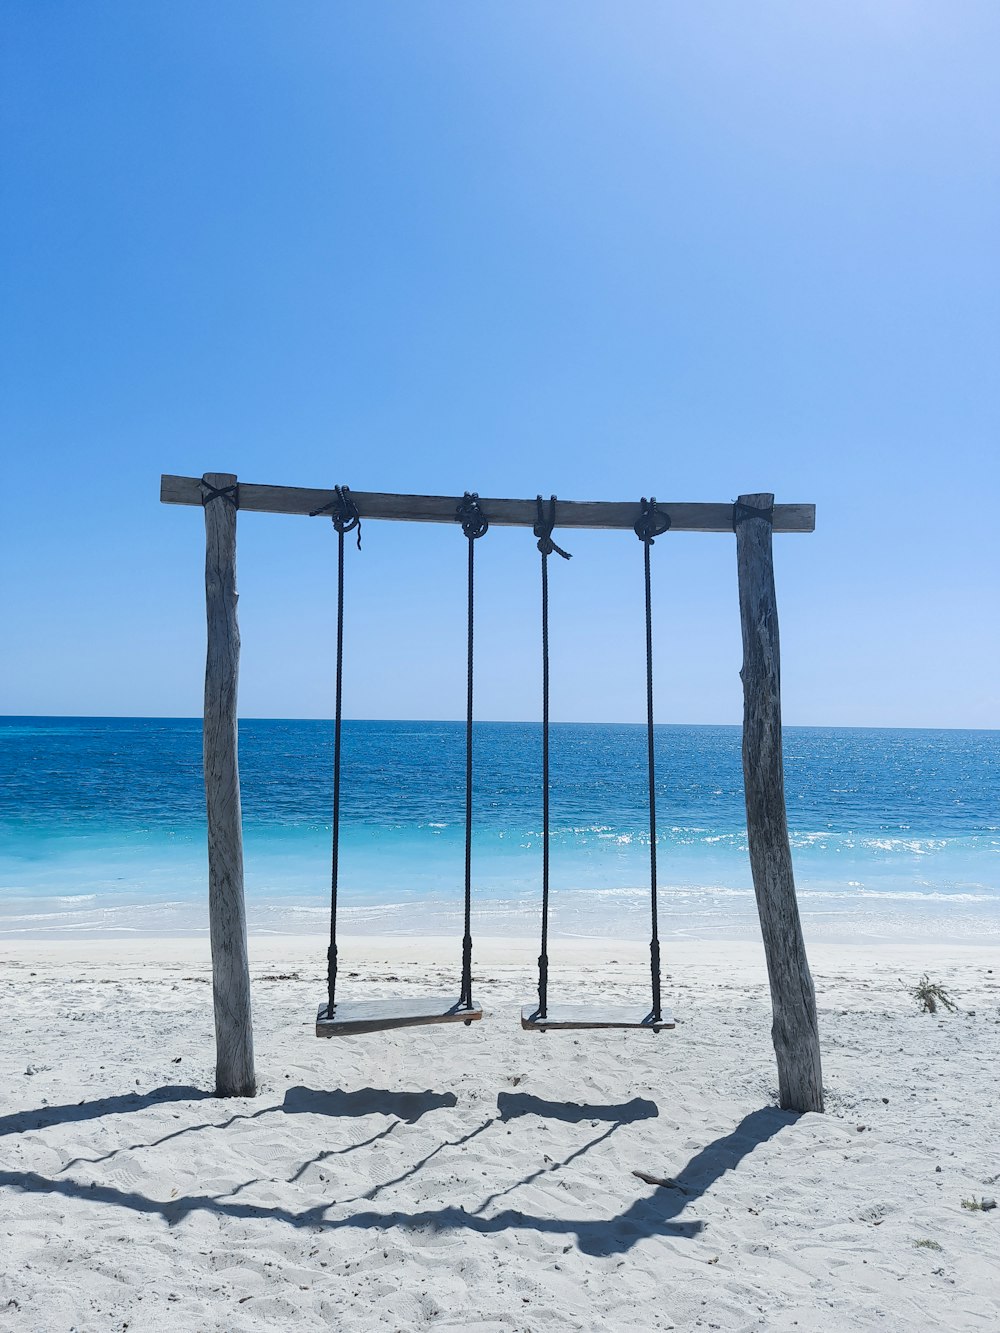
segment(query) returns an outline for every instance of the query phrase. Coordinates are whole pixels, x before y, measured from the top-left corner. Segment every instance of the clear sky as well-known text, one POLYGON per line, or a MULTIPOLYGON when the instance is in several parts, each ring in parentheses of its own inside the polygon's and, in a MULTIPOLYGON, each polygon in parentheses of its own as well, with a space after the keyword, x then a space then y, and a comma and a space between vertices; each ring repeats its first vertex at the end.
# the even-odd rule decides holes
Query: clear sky
MULTIPOLYGON (((453 494, 723 500, 757 488, 819 506, 816 534, 775 538, 787 723, 995 727, 999 724, 1000 342, 1000 9, 994 0, 589 3, 278 0, 58 3, 8 0, 2 12, 2 651, 0 712, 190 715, 200 712, 203 662, 202 514, 158 504, 158 474, 232 470, 248 481, 453 494)), ((463 710, 463 541, 459 529, 370 524, 350 566, 348 713, 362 717, 459 717, 463 710)), ((331 711, 334 539, 326 521, 246 514, 239 521, 244 715, 325 716, 331 711)), ((552 567, 555 718, 625 720, 642 717, 641 546, 629 533, 566 535, 573 562, 552 567)), ((655 545, 659 718, 728 723, 741 715, 734 539, 676 534, 655 545)), ((480 543, 479 714, 489 719, 538 717, 537 558, 530 532, 498 529, 480 543)))

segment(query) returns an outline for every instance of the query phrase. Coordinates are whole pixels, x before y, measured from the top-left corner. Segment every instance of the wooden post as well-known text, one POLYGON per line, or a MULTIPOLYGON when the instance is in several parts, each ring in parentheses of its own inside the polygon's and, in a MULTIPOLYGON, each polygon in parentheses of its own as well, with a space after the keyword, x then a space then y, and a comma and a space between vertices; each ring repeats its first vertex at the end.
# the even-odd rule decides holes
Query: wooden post
POLYGON ((780 1105, 786 1110, 823 1112, 822 1074, 814 988, 805 950, 795 892, 784 791, 780 698, 780 650, 772 555, 771 494, 742 494, 734 511, 744 661, 741 675, 744 691, 743 764, 750 860, 767 961, 773 1013, 772 1036, 778 1064, 780 1105), (744 507, 762 510, 760 516, 747 513, 744 507))
POLYGON ((256 1090, 244 896, 241 806, 238 765, 237 704, 240 640, 237 614, 236 557, 237 477, 230 474, 209 473, 203 476, 203 494, 205 498, 207 647, 204 706, 203 749, 208 828, 209 902, 215 1024, 217 1048, 216 1093, 220 1096, 253 1096, 256 1090))

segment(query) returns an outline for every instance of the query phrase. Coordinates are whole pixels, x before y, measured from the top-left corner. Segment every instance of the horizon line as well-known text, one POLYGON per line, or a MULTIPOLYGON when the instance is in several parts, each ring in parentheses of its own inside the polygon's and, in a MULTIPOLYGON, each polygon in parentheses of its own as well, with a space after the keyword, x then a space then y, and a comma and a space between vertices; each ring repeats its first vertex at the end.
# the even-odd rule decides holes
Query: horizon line
MULTIPOLYGON (((90 714, 86 713, 20 714, 0 714, 0 722, 31 720, 102 721, 141 721, 202 723, 201 715, 175 714, 90 714)), ((782 730, 807 729, 830 730, 995 732, 1000 727, 945 725, 860 724, 782 723, 782 730)), ((465 718, 427 718, 345 717, 343 722, 362 723, 465 725, 465 718)), ((549 723, 551 727, 570 726, 646 727, 645 719, 611 721, 575 719, 549 723)), ((332 724, 333 718, 328 716, 286 717, 255 715, 238 715, 238 722, 315 722, 332 724)), ((656 727, 713 728, 742 729, 742 722, 684 722, 656 721, 656 727)), ((541 726, 541 719, 507 719, 477 718, 473 725, 520 726, 541 726)))

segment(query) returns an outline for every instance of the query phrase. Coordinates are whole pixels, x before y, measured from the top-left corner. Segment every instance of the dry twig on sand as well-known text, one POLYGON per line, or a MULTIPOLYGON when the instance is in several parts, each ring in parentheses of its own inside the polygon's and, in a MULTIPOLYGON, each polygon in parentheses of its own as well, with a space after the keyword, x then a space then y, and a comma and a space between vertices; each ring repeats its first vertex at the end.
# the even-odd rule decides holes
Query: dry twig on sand
POLYGON ((939 983, 931 983, 929 975, 925 973, 916 986, 907 986, 900 978, 900 983, 915 999, 920 1006, 922 1011, 933 1014, 937 1012, 939 1004, 950 1012, 957 1012, 957 1005, 951 998, 943 986, 939 983))

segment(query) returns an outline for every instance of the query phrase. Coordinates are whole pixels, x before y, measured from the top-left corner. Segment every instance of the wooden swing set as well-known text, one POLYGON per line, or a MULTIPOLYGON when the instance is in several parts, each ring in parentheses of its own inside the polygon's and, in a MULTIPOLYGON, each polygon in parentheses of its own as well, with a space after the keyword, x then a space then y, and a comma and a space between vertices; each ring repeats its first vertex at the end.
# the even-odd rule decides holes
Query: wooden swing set
POLYGON ((631 1028, 655 1032, 675 1026, 661 999, 658 923, 652 632, 651 546, 668 531, 735 532, 744 657, 743 762, 750 860, 769 974, 781 1106, 796 1111, 822 1111, 822 1080, 815 999, 796 902, 784 796, 781 736, 779 644, 771 542, 772 532, 812 532, 816 507, 805 504, 774 505, 772 494, 742 494, 735 504, 568 502, 525 500, 435 497, 241 484, 233 474, 209 473, 200 478, 162 476, 161 502, 204 507, 206 529, 206 592, 208 636, 204 712, 204 763, 208 824, 210 929, 217 1052, 217 1094, 250 1096, 256 1091, 244 893, 241 806, 237 751, 237 692, 240 642, 236 608, 236 518, 239 510, 327 517, 337 536, 337 612, 330 935, 327 957, 327 997, 316 1018, 316 1035, 333 1037, 439 1023, 470 1023, 483 1017, 472 997, 472 892, 475 543, 494 525, 532 527, 541 559, 542 731, 542 840, 541 933, 537 1002, 522 1008, 521 1025, 527 1031, 631 1028), (344 1001, 337 994, 337 944, 346 537, 355 532, 359 549, 362 519, 460 524, 467 541, 467 653, 464 928, 459 996, 344 1001), (650 868, 650 1005, 550 1005, 548 997, 549 834, 549 664, 548 651, 549 555, 569 556, 552 537, 556 528, 631 529, 642 543, 645 593, 647 740, 650 868))

